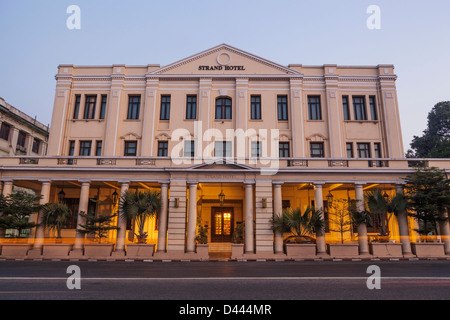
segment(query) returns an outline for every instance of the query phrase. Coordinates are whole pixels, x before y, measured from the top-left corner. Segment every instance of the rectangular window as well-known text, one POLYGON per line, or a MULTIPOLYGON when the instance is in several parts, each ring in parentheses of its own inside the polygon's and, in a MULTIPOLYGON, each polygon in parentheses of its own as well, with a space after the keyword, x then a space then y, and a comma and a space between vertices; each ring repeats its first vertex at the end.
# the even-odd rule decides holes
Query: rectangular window
POLYGON ((375 96, 370 96, 369 98, 370 110, 371 116, 371 120, 378 120, 378 118, 376 106, 376 101, 375 96))
POLYGON ((171 96, 161 96, 161 103, 160 116, 160 120, 170 120, 170 112, 171 96))
POLYGON ((261 96, 251 96, 251 119, 254 120, 261 120, 261 96))
POLYGON ((81 100, 81 95, 76 95, 75 98, 75 103, 74 108, 73 119, 78 119, 79 115, 80 106, 81 100))
POLYGON ((125 147, 124 156, 136 156, 137 154, 137 141, 125 141, 125 147))
POLYGON ((287 96, 278 96, 277 99, 278 120, 279 121, 287 121, 288 119, 288 113, 287 96))
POLYGON ((195 141, 193 140, 187 140, 189 141, 184 141, 184 157, 188 157, 192 158, 195 157, 195 141))
POLYGON ((311 157, 314 158, 323 158, 324 156, 324 146, 323 142, 311 142, 310 145, 310 149, 311 157))
POLYGON ((80 141, 80 145, 79 156, 89 156, 91 155, 91 151, 92 143, 91 141, 80 141))
POLYGON ((159 141, 158 144, 158 157, 167 157, 168 155, 168 141, 159 141))
POLYGON ((279 157, 282 158, 289 158, 290 156, 289 142, 279 142, 279 157))
POLYGON ((349 142, 351 143, 346 143, 347 158, 353 158, 353 143, 349 142))
POLYGON ((7 141, 9 140, 9 138, 11 127, 9 124, 3 122, 0 128, 0 138, 7 141))
POLYGON ((84 113, 84 119, 94 119, 95 117, 95 112, 96 106, 97 96, 86 96, 85 106, 84 113))
POLYGON ((107 104, 107 97, 106 95, 102 95, 101 98, 101 106, 99 119, 105 119, 106 108, 107 104))
POLYGON ((21 147, 25 147, 26 136, 27 136, 26 132, 20 131, 19 132, 17 141, 17 145, 21 147))
POLYGON ((69 144, 69 150, 68 155, 70 156, 74 156, 75 148, 75 141, 70 141, 69 144))
POLYGON ((344 116, 344 120, 350 120, 350 116, 349 103, 348 96, 343 96, 342 98, 343 112, 344 116))
POLYGON ((232 145, 231 141, 216 141, 215 144, 215 148, 214 153, 215 157, 231 157, 232 155, 232 145))
POLYGON ((255 157, 257 158, 261 157, 262 153, 262 146, 260 142, 258 141, 252 141, 251 144, 251 157, 255 157))
POLYGON ((356 96, 352 98, 354 99, 353 100, 354 114, 355 120, 367 120, 366 107, 365 101, 365 97, 363 96, 356 96))
POLYGON ((139 96, 129 96, 129 103, 127 117, 128 120, 138 120, 140 115, 140 111, 141 97, 139 96))
POLYGON ((99 157, 100 155, 101 157, 102 151, 102 141, 96 141, 96 151, 95 155, 99 157))
POLYGON ((380 143, 374 143, 374 148, 375 158, 382 158, 381 145, 380 143))
POLYGON ((197 117, 196 113, 197 109, 197 96, 195 95, 189 95, 187 96, 186 115, 186 119, 193 120, 195 120, 197 117))
POLYGON ((32 148, 32 152, 38 154, 40 149, 41 141, 39 139, 35 138, 34 137, 32 148))
POLYGON ((320 97, 321 96, 308 96, 308 106, 309 116, 309 120, 322 120, 320 97))
POLYGON ((357 143, 357 146, 358 158, 371 158, 370 147, 370 143, 357 143))

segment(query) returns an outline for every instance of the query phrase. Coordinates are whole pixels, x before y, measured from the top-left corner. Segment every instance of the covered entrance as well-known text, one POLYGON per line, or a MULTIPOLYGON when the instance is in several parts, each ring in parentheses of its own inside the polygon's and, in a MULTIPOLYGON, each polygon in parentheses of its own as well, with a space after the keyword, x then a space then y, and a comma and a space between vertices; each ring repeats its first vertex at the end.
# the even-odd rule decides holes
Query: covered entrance
POLYGON ((232 235, 234 230, 234 208, 230 207, 211 207, 211 220, 212 224, 211 233, 211 242, 231 242, 232 235))

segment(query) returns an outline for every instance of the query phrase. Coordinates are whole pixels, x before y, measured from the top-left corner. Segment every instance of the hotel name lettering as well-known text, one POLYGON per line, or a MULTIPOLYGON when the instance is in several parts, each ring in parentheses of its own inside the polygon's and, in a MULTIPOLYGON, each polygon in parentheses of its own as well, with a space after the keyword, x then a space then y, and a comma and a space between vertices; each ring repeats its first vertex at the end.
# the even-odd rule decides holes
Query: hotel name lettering
POLYGON ((216 65, 218 66, 199 66, 199 71, 219 71, 223 70, 230 71, 238 71, 236 70, 244 71, 246 70, 244 66, 231 66, 225 65, 227 66, 216 65))

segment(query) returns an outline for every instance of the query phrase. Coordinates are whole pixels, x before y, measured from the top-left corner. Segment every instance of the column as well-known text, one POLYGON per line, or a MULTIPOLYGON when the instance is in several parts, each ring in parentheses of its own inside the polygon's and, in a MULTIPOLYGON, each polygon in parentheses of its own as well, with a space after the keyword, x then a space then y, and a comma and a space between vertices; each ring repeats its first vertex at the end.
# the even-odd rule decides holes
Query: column
MULTIPOLYGON (((42 212, 39 212, 36 218, 36 214, 33 214, 31 218, 30 216, 30 221, 36 222, 38 225, 36 228, 35 233, 33 249, 41 249, 44 241, 44 237, 45 227, 41 225, 43 221, 42 212)), ((40 205, 44 205, 48 203, 50 198, 51 182, 49 181, 44 181, 42 182, 41 191, 40 195, 41 193, 40 205)))
MULTIPOLYGON (((83 225, 87 222, 85 218, 81 216, 81 213, 87 214, 88 212, 89 196, 90 186, 90 182, 82 182, 81 190, 80 195, 79 208, 77 224, 79 224, 83 225)), ((85 239, 85 235, 82 233, 78 231, 79 227, 78 225, 77 228, 75 239, 74 250, 82 250, 83 248, 84 243, 85 239)))
MULTIPOLYGON (((282 183, 275 183, 273 184, 274 200, 274 218, 282 215, 282 183)), ((274 241, 274 250, 275 254, 282 253, 283 253, 283 236, 280 232, 276 231, 275 230, 274 241)))
MULTIPOLYGON (((119 209, 117 225, 120 229, 117 231, 117 235, 115 252, 125 252, 126 232, 127 221, 124 217, 123 214, 119 209)), ((120 196, 121 198, 124 194, 129 188, 129 182, 122 182, 120 192, 120 196)))
MULTIPOLYGON (((365 223, 361 223, 357 228, 358 234, 359 247, 359 251, 360 255, 362 255, 369 254, 368 245, 367 229, 367 225, 365 223)), ((355 194, 357 211, 361 212, 365 210, 364 197, 363 188, 364 184, 355 184, 355 194)))
MULTIPOLYGON (((321 211, 322 219, 324 218, 323 213, 323 183, 314 183, 314 188, 315 206, 315 210, 319 210, 321 211)), ((325 255, 326 253, 326 242, 324 230, 320 230, 322 231, 317 232, 316 237, 317 255, 325 255)))
POLYGON ((254 253, 254 220, 253 213, 254 209, 253 200, 253 184, 247 183, 245 185, 245 237, 244 235, 245 242, 244 249, 244 253, 254 253))
POLYGON ((166 248, 167 225, 168 213, 168 183, 161 183, 161 192, 160 196, 161 202, 161 207, 160 211, 158 237, 157 251, 160 252, 165 252, 166 248))
MULTIPOLYGON (((3 182, 3 188, 2 192, 3 196, 7 197, 8 196, 12 193, 13 187, 13 181, 11 180, 7 180, 3 182)), ((0 228, 0 238, 3 238, 5 235, 6 230, 2 228, 0 228)), ((0 217, 2 215, 1 211, 0 213, 0 217)))
POLYGON ((196 224, 197 226, 197 189, 198 183, 190 183, 189 188, 189 203, 188 218, 187 233, 187 237, 186 252, 189 253, 195 252, 196 224))
POLYGON ((444 247, 445 253, 446 255, 450 255, 450 224, 448 218, 448 214, 450 209, 448 206, 446 214, 444 214, 445 220, 439 222, 441 237, 441 238, 444 243, 444 247))
MULTIPOLYGON (((404 256, 412 256, 411 245, 409 231, 407 216, 406 211, 402 211, 397 214, 398 227, 399 227, 400 240, 402 245, 402 251, 404 256)), ((396 185, 395 187, 397 195, 398 194, 403 194, 404 190, 403 189, 403 185, 396 185)))

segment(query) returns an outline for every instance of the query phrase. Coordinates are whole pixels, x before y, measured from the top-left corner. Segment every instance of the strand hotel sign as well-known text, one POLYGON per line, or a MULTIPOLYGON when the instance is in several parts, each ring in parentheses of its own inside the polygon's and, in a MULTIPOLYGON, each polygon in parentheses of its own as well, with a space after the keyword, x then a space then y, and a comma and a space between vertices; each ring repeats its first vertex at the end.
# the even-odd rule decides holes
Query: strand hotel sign
POLYGON ((245 66, 235 65, 230 65, 231 60, 231 56, 227 53, 222 53, 217 56, 217 61, 218 65, 200 65, 198 68, 199 71, 223 71, 221 70, 230 71, 246 71, 245 66))

